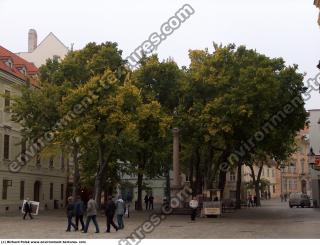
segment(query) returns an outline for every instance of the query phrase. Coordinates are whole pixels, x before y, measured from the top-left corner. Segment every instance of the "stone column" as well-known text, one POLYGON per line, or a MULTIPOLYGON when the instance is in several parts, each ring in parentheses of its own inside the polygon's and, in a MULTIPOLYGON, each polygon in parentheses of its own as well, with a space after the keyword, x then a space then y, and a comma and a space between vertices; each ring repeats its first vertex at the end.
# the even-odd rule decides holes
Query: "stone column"
POLYGON ((179 189, 181 186, 180 170, 179 157, 179 130, 178 128, 174 128, 173 131, 173 185, 172 187, 176 189, 179 189))

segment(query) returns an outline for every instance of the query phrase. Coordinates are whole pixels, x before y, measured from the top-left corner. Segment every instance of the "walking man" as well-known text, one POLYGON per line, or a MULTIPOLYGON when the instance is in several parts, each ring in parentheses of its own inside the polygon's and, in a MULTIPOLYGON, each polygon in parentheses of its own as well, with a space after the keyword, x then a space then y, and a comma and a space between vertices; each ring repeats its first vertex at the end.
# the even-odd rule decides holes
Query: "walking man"
POLYGON ((67 211, 67 217, 68 223, 66 232, 70 232, 71 230, 71 225, 76 231, 76 226, 72 221, 73 215, 74 217, 75 206, 74 206, 72 197, 70 197, 68 198, 67 211))
POLYGON ((85 227, 83 219, 84 211, 84 204, 80 196, 77 196, 77 200, 75 204, 75 208, 76 222, 76 230, 78 230, 79 226, 79 220, 81 224, 81 231, 84 231, 85 227))
POLYGON ((146 208, 147 211, 148 208, 149 198, 147 193, 144 199, 146 208))
POLYGON ((94 200, 92 195, 89 195, 89 200, 87 206, 87 216, 85 228, 83 232, 83 233, 87 233, 89 226, 91 219, 95 225, 96 231, 95 233, 99 233, 99 227, 96 219, 97 213, 97 204, 95 200, 94 200))
POLYGON ((153 198, 152 194, 150 194, 149 199, 149 209, 153 209, 151 210, 155 209, 153 208, 154 196, 153 198))
POLYGON ((32 218, 33 220, 32 214, 31 216, 32 210, 32 206, 29 199, 28 197, 23 207, 24 214, 23 218, 24 220, 27 214, 28 214, 31 220, 32 218))
POLYGON ((118 227, 115 224, 113 220, 115 213, 116 210, 116 206, 112 199, 112 196, 109 196, 108 199, 106 206, 105 212, 107 220, 107 228, 106 232, 109 233, 110 233, 111 224, 117 232, 118 231, 118 227))
POLYGON ((122 198, 120 194, 116 203, 116 213, 117 217, 118 229, 124 229, 124 216, 126 209, 125 203, 122 198))

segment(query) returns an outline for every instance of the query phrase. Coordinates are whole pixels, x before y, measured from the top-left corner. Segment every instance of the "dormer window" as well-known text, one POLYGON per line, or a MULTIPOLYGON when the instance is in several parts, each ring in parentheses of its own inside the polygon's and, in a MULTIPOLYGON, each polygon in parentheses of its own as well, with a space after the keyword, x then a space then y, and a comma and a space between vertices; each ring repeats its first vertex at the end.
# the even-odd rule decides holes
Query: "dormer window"
POLYGON ((11 59, 9 59, 5 61, 5 63, 8 67, 12 68, 13 67, 13 63, 11 59))
POLYGON ((53 61, 59 61, 60 60, 60 56, 56 55, 53 55, 53 61))
POLYGON ((20 68, 19 70, 23 75, 27 75, 27 72, 25 67, 20 68))

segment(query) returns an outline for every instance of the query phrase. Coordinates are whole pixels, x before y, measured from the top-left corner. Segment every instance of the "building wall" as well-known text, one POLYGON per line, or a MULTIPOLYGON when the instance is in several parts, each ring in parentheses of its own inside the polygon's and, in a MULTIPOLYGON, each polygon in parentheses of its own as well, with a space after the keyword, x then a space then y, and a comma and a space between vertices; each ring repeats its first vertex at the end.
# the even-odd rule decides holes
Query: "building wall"
MULTIPOLYGON (((271 199, 272 198, 279 196, 279 195, 277 192, 277 187, 276 189, 277 184, 276 177, 276 170, 277 172, 276 166, 270 166, 264 165, 261 174, 261 179, 267 180, 270 183, 268 187, 267 188, 267 192, 270 192, 271 199)), ((253 180, 252 179, 251 174, 252 174, 250 168, 246 166, 244 166, 244 182, 247 183, 248 183, 253 180)), ((257 177, 259 169, 257 166, 254 166, 255 177, 256 176, 257 177)), ((246 191, 254 195, 254 189, 246 191)))
MULTIPOLYGON (((229 199, 235 199, 236 197, 236 188, 237 174, 237 170, 235 169, 233 170, 228 172, 226 176, 226 183, 224 191, 224 198, 229 199)), ((266 179, 270 182, 270 188, 269 186, 271 197, 275 197, 279 196, 276 186, 277 185, 276 176, 276 169, 273 165, 273 167, 264 166, 262 173, 261 178, 266 179)), ((246 200, 246 199, 249 193, 250 194, 254 195, 255 193, 254 189, 247 189, 246 184, 252 181, 251 172, 250 168, 246 166, 243 166, 242 169, 241 199, 246 200)), ((258 167, 254 166, 255 175, 259 174, 258 173, 258 167)))
POLYGON ((53 59, 55 56, 62 60, 68 52, 68 48, 52 33, 50 33, 37 47, 33 52, 24 52, 18 53, 19 56, 25 59, 30 62, 32 62, 38 67, 39 67, 44 64, 45 64, 47 59, 53 59))
MULTIPOLYGON (((320 154, 320 120, 320 110, 310 110, 309 113, 309 135, 310 147, 312 147, 315 154, 318 155, 320 154)), ((320 192, 319 188, 320 184, 320 171, 312 170, 311 171, 311 178, 312 196, 313 200, 317 202, 317 206, 318 205, 320 204, 320 192)))
MULTIPOLYGON (((56 199, 60 208, 62 204, 64 204, 67 182, 67 174, 66 165, 62 161, 61 155, 58 154, 54 156, 53 166, 50 165, 49 157, 41 157, 40 165, 36 163, 36 159, 34 158, 23 167, 20 172, 16 173, 9 172, 9 164, 15 159, 17 155, 21 153, 21 142, 22 138, 20 133, 21 127, 20 125, 11 121, 11 113, 4 110, 4 98, 0 96, 0 213, 11 212, 18 212, 22 202, 20 195, 20 182, 25 181, 25 188, 24 198, 28 197, 32 200, 34 200, 34 187, 37 180, 40 184, 39 197, 40 205, 40 209, 53 208, 53 203, 56 199), (9 135, 10 142, 9 147, 9 159, 4 159, 4 135, 9 135), (53 195, 50 199, 50 183, 53 183, 53 195), (7 181, 12 182, 12 186, 5 187, 5 182, 7 181), (63 198, 61 198, 61 185, 63 185, 63 198), (4 199, 4 190, 7 189, 7 197, 4 199)), ((4 94, 5 90, 10 91, 10 96, 20 96, 19 86, 23 85, 24 82, 0 70, 0 93, 4 94)))
MULTIPOLYGON (((151 192, 154 198, 154 203, 158 204, 162 204, 165 196, 166 178, 164 177, 157 177, 159 178, 150 179, 144 178, 143 182, 150 190, 149 192, 151 192)), ((132 176, 125 174, 121 175, 121 180, 123 183, 127 182, 131 183, 134 188, 132 189, 133 193, 131 194, 133 194, 132 198, 133 202, 137 200, 138 193, 137 182, 137 176, 133 175, 132 176)), ((186 176, 183 174, 181 174, 181 182, 183 186, 187 181, 186 180, 186 176)), ((170 171, 170 184, 172 187, 173 183, 173 173, 174 172, 170 171)), ((147 194, 147 191, 143 190, 142 195, 143 199, 146 194, 147 194)))
POLYGON ((311 195, 311 171, 310 167, 308 163, 308 155, 310 147, 309 144, 309 129, 306 128, 305 130, 301 130, 295 139, 297 150, 286 163, 286 166, 282 175, 282 187, 283 193, 301 192, 305 192, 306 194, 311 195))

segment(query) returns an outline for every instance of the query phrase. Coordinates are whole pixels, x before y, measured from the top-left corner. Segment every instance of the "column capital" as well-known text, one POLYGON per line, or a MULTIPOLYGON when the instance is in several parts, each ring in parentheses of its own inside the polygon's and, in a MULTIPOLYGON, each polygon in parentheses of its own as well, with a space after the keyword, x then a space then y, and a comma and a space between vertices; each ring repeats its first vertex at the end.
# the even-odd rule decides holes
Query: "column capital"
POLYGON ((176 134, 180 132, 180 129, 176 127, 172 129, 172 131, 175 135, 176 134))

